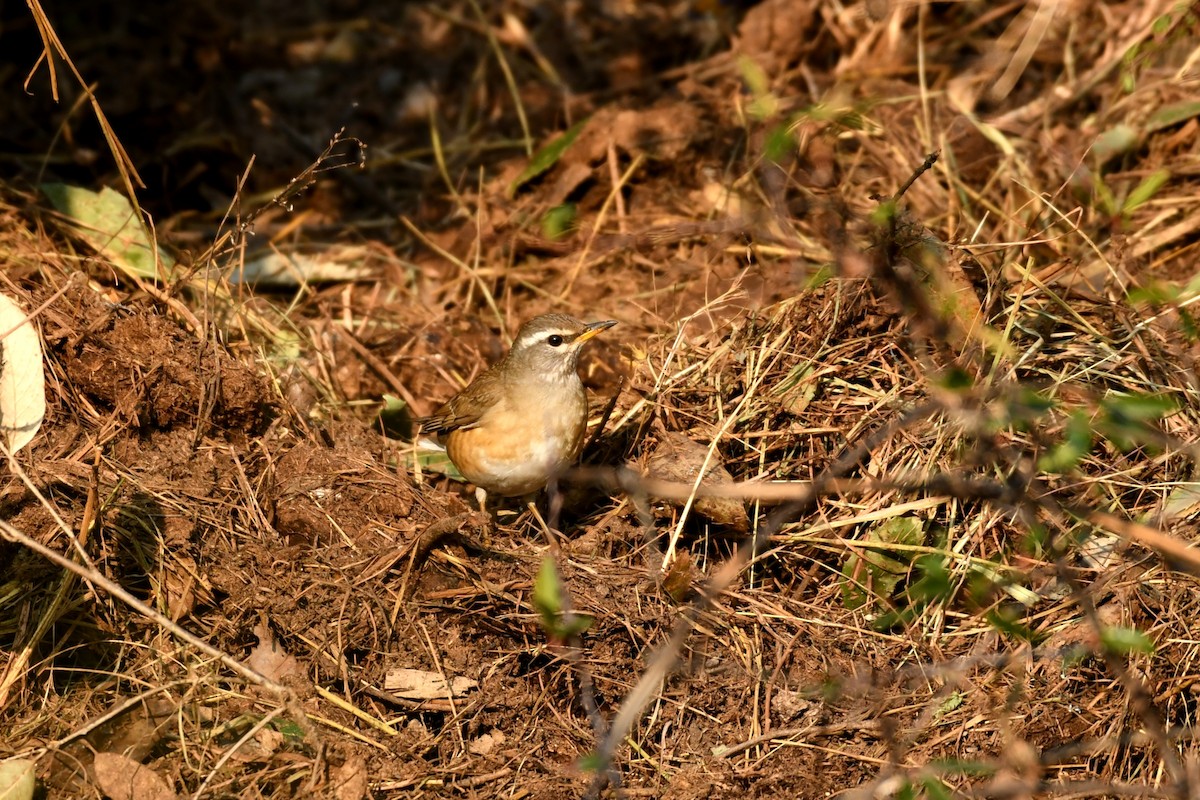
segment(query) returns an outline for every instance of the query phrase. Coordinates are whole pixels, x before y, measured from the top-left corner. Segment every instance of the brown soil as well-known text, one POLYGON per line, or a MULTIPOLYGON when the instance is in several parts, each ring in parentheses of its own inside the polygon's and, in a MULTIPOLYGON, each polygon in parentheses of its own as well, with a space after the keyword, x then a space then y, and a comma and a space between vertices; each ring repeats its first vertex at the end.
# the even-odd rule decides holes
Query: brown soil
MULTIPOLYGON (((612 796, 694 798, 1186 795, 1200 784, 1194 732, 1198 586, 1188 567, 1077 521, 1098 510, 1196 540, 1190 495, 1200 418, 1193 326, 1182 295, 1132 296, 1194 277, 1197 110, 1189 110, 1198 11, 1167 3, 596 3, 234 4, 77 4, 45 11, 147 186, 137 196, 183 265, 163 287, 141 285, 96 253, 32 186, 38 180, 121 187, 107 144, 76 83, 60 70, 58 104, 40 68, 26 97, 10 73, 0 225, 0 289, 39 314, 50 405, 41 433, 0 481, 0 520, 70 558, 73 532, 94 570, 267 681, 251 682, 94 583, 74 578, 17 541, 0 541, 0 755, 31 758, 48 797, 581 797, 595 781, 588 759, 664 646, 678 658, 615 749, 612 796), (521 321, 550 310, 621 321, 587 351, 579 369, 606 429, 541 509, 561 535, 549 547, 532 515, 513 502, 494 523, 438 464, 415 460, 407 430, 503 354, 521 321), (659 457, 649 478, 741 485, 826 480, 819 502, 789 506, 777 497, 671 503, 632 478, 659 457), (273 250, 311 256, 339 275, 249 288, 229 276, 273 250), (1110 398, 1131 393, 1169 397, 1174 410, 1126 443, 1102 426, 1110 398), (280 204, 270 202, 341 127, 366 145, 366 169, 322 165, 280 204), (569 637, 539 609, 539 572, 550 559, 584 633, 569 637), (1095 447, 1060 473, 1042 467, 1076 413, 1094 425, 1095 447), (472 684, 409 697, 388 682, 400 667, 472 684), (538 175, 524 176, 531 153, 579 121, 579 138, 538 175), (1104 648, 1099 630, 1140 630, 1155 650, 1104 648), (733 580, 718 584, 721 566, 747 553, 746 521, 762 550, 733 580), (933 150, 941 159, 910 186, 893 218, 879 212, 933 150), (111 777, 140 763, 153 777, 122 795, 111 777), (258 209, 248 236, 222 240, 228 208, 237 220, 258 209), (397 435, 380 416, 384 394, 402 399, 397 435), (1159 169, 1170 177, 1142 203, 1129 201, 1159 169), (1060 405, 1036 412, 1022 387, 1041 389, 1060 405), (571 226, 556 236, 546 215, 569 207, 571 226), (895 520, 917 522, 918 538, 899 540, 895 520), (1084 543, 1110 543, 1099 561, 1084 543)), ((0 11, 0 37, 23 77, 40 51, 29 8, 0 11)))

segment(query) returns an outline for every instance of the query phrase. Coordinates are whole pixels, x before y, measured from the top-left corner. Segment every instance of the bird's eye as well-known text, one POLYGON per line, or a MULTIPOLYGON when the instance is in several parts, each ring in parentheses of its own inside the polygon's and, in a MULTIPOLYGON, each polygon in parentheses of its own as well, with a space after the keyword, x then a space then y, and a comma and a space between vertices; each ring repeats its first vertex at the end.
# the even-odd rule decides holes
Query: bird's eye
POLYGON ((547 338, 547 343, 552 347, 557 347, 563 344, 564 340, 562 336, 557 334, 553 334, 547 338))

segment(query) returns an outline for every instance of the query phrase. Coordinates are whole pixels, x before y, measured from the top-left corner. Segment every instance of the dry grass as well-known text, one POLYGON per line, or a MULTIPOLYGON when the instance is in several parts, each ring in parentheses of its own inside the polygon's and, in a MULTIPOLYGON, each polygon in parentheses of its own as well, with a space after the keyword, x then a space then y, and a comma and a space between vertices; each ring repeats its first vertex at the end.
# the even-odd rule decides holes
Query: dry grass
POLYGON ((1199 560, 1194 552, 1200 403, 1193 302, 1197 10, 1171 3, 891 4, 765 2, 745 12, 641 4, 573 23, 501 2, 416 8, 411 27, 462 76, 419 113, 419 137, 371 142, 366 175, 317 167, 312 209, 282 180, 282 202, 253 212, 248 173, 234 213, 162 225, 202 254, 176 286, 139 288, 85 249, 38 195, 9 186, 0 213, 0 244, 9 255, 1 289, 40 313, 53 414, 0 489, 0 757, 31 757, 49 796, 117 796, 104 776, 117 756, 142 764, 171 792, 193 796, 577 796, 590 793, 683 797, 1194 796, 1200 779, 1194 729, 1199 560), (623 322, 583 365, 595 397, 616 402, 584 469, 549 498, 549 519, 567 538, 549 549, 526 513, 488 526, 407 442, 379 434, 379 397, 390 392, 424 414, 499 355, 519 321, 551 308, 623 322), (230 282, 258 253, 256 237, 287 254, 306 246, 370 279, 302 282, 276 294, 230 282), (542 175, 514 190, 530 144, 590 114, 576 142, 542 175), (551 103, 545 90, 578 79, 558 38, 610 69, 595 92, 551 103), (675 432, 698 444, 688 468, 666 477, 642 471, 675 432), (406 696, 387 678, 399 666, 477 686, 406 696), (380 188, 395 168, 418 171, 421 204, 380 188), (553 560, 563 617, 548 616, 539 570, 553 560), (341 191, 379 206, 374 220, 320 191, 342 178, 341 191), (570 201, 574 230, 554 239, 540 222, 570 201), (657 46, 677 64, 637 62, 657 46), (329 222, 353 227, 336 249, 329 222))

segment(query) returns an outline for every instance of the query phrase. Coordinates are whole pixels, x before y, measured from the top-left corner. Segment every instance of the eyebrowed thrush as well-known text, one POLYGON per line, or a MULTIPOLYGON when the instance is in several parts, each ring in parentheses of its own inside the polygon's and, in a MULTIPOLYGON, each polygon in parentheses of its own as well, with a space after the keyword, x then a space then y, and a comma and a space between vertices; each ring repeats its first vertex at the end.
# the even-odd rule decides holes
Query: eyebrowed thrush
POLYGON ((433 414, 418 421, 421 433, 438 433, 452 462, 466 479, 476 485, 481 508, 488 494, 510 497, 529 495, 543 488, 549 480, 573 464, 583 446, 588 417, 587 393, 576 371, 580 351, 587 341, 617 323, 612 320, 587 323, 565 314, 546 314, 527 321, 520 329, 507 356, 479 376, 433 414))

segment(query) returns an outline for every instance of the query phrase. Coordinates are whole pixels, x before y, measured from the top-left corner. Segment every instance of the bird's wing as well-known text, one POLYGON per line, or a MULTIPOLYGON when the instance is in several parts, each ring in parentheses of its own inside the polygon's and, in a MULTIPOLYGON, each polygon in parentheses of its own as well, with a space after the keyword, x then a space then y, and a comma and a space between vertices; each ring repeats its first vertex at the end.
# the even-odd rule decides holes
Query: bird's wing
POLYGON ((485 412, 495 406, 502 397, 502 379, 497 370, 489 369, 480 375, 467 387, 438 409, 434 414, 417 420, 420 432, 444 434, 461 429, 469 429, 475 426, 485 412))

